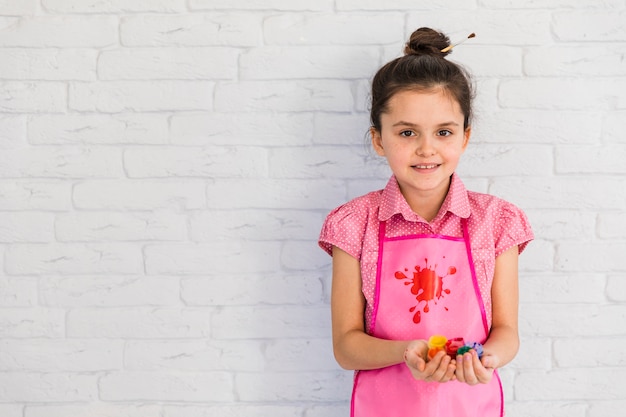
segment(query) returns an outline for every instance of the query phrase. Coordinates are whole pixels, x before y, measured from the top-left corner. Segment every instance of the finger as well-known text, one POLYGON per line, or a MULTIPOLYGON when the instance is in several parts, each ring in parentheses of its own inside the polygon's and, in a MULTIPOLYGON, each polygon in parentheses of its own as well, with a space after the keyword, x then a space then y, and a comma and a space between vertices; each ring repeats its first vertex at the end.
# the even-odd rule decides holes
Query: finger
POLYGON ((459 382, 465 382, 464 369, 464 364, 463 355, 457 355, 456 362, 456 369, 455 373, 456 377, 459 382))
POLYGON ((447 366, 446 371, 443 377, 440 382, 445 382, 456 379, 455 373, 456 367, 456 362, 454 359, 450 359, 450 360, 447 366))
POLYGON ((470 385, 477 385, 478 381, 474 371, 474 363, 472 353, 468 352, 463 355, 463 370, 464 382, 470 385))
POLYGON ((445 378, 450 362, 450 357, 444 354, 444 356, 440 359, 438 367, 435 370, 431 376, 432 380, 442 382, 445 378))

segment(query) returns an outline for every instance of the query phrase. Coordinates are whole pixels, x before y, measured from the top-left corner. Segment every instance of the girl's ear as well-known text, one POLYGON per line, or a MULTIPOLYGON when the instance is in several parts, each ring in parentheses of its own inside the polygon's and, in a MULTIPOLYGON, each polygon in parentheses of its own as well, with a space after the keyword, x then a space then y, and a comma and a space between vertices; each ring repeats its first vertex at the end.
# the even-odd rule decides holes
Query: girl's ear
POLYGON ((372 145, 377 154, 381 156, 385 156, 385 155, 384 149, 382 143, 382 139, 379 129, 378 131, 374 126, 370 127, 370 132, 372 143, 372 145))
POLYGON ((469 126, 465 129, 464 136, 463 144, 462 148, 464 152, 469 143, 470 138, 471 134, 471 126, 469 126))

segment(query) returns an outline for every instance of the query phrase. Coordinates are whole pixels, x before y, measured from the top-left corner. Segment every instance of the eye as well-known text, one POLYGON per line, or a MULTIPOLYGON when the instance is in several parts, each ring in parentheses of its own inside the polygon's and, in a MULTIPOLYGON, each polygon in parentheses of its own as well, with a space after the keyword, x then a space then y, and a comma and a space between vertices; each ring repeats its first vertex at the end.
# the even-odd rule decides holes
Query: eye
POLYGON ((440 136, 446 137, 452 135, 452 133, 451 131, 446 129, 443 129, 439 131, 438 130, 437 135, 440 136))
POLYGON ((405 130, 400 132, 400 136, 407 137, 413 136, 415 135, 413 131, 409 130, 405 130))

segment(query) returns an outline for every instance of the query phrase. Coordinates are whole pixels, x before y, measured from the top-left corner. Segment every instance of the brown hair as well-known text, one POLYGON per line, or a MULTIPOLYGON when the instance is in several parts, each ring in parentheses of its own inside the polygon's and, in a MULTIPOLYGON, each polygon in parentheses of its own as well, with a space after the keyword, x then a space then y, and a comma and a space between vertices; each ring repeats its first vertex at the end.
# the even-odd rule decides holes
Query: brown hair
POLYGON ((453 97, 458 103, 464 116, 464 129, 471 125, 473 90, 469 73, 459 65, 444 59, 451 51, 440 52, 450 45, 449 38, 444 34, 429 28, 422 27, 412 33, 404 49, 404 56, 395 59, 384 65, 375 75, 372 82, 372 95, 370 117, 372 127, 379 131, 381 130, 381 114, 386 112, 388 103, 395 93, 406 90, 426 91, 441 88, 453 97))

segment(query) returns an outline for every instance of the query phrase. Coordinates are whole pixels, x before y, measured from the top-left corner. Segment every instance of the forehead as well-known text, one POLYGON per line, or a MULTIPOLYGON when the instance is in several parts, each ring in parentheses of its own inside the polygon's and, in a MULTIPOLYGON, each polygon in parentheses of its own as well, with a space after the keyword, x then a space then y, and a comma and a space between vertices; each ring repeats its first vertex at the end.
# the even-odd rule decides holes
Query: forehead
POLYGON ((381 116, 382 120, 393 121, 399 119, 418 124, 450 122, 463 122, 464 117, 459 104, 452 95, 444 89, 439 88, 431 90, 403 90, 396 93, 390 99, 386 110, 381 116))

